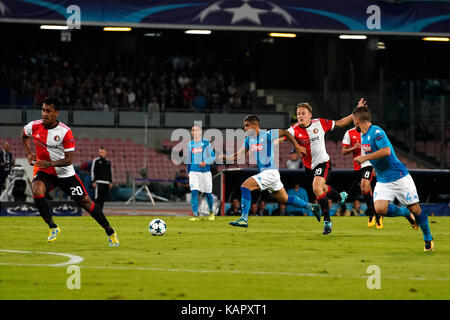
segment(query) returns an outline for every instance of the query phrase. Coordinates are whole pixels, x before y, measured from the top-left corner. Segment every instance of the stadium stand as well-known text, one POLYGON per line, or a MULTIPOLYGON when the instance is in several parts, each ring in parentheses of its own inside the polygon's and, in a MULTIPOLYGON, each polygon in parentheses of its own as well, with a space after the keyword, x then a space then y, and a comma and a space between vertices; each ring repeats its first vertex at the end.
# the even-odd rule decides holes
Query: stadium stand
POLYGON ((201 57, 153 55, 149 57, 123 53, 116 55, 105 55, 101 52, 89 51, 80 52, 76 50, 60 52, 17 52, 0 66, 0 101, 12 106, 39 106, 47 95, 61 97, 64 106, 108 111, 117 109, 145 111, 147 107, 154 112, 167 109, 182 109, 228 111, 239 109, 252 109, 254 102, 247 86, 238 82, 233 74, 225 74, 220 71, 220 65, 212 65, 201 57))

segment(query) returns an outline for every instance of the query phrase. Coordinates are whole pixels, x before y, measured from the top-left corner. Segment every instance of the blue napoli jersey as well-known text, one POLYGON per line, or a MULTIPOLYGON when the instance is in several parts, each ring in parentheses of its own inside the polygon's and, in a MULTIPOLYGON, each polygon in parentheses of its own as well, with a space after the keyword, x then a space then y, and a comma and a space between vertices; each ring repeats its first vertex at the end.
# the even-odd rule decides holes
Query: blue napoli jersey
POLYGON ((255 157, 257 162, 257 166, 260 172, 269 169, 278 169, 275 163, 274 153, 274 149, 273 140, 278 138, 278 130, 274 130, 266 131, 260 130, 259 135, 257 136, 249 136, 245 139, 244 143, 244 147, 251 152, 255 153, 255 157))
POLYGON ((206 172, 210 171, 210 164, 214 163, 215 158, 215 154, 211 144, 208 140, 203 140, 196 142, 192 139, 187 145, 187 168, 188 174, 190 171, 199 172, 206 172), (199 164, 204 161, 207 165, 200 167, 199 164))
POLYGON ((373 160, 369 160, 376 172, 377 176, 377 181, 384 183, 393 182, 409 174, 407 169, 396 156, 394 149, 383 129, 376 125, 372 125, 365 134, 361 134, 361 142, 362 148, 365 154, 369 154, 389 146, 391 154, 389 156, 373 160))

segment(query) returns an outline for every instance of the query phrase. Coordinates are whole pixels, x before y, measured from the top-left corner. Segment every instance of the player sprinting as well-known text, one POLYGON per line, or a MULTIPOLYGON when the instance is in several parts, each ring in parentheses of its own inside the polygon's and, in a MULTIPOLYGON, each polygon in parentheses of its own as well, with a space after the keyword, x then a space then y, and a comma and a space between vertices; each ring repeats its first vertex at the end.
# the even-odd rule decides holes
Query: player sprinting
MULTIPOLYGON (((383 229, 382 217, 374 211, 373 194, 371 184, 374 173, 373 168, 370 162, 366 161, 361 164, 355 161, 353 161, 355 179, 349 190, 349 192, 359 183, 359 187, 368 207, 368 214, 369 216, 368 227, 373 227, 375 224, 377 229, 383 229)), ((343 137, 342 146, 342 155, 346 155, 352 153, 354 159, 359 156, 364 154, 364 152, 361 148, 361 133, 354 126, 354 128, 347 130, 343 137)))
POLYGON ((213 210, 212 183, 212 177, 210 169, 210 164, 214 163, 215 157, 214 151, 210 142, 202 138, 202 131, 199 125, 192 125, 191 132, 193 139, 187 144, 187 158, 188 162, 187 166, 189 178, 189 184, 191 192, 191 205, 193 213, 193 217, 189 221, 199 221, 198 208, 199 191, 205 194, 206 200, 209 210, 208 220, 215 221, 215 216, 213 210))
MULTIPOLYGON (((326 235, 332 232, 332 223, 329 213, 329 204, 328 197, 342 206, 348 197, 345 191, 339 193, 327 183, 332 167, 329 155, 326 150, 325 139, 326 132, 334 130, 335 127, 340 128, 347 126, 352 122, 353 118, 352 114, 339 120, 331 120, 319 118, 317 119, 312 119, 312 107, 307 103, 299 103, 296 110, 298 122, 290 127, 288 130, 298 143, 306 149, 306 153, 302 157, 306 173, 313 179, 312 188, 317 200, 320 205, 324 219, 324 223, 323 234, 326 235)), ((358 103, 358 107, 366 104, 365 100, 361 99, 358 103)), ((280 138, 280 143, 284 140, 280 138)))
POLYGON ((377 182, 374 191, 374 207, 376 212, 381 215, 385 215, 389 217, 404 216, 410 223, 414 229, 418 229, 417 224, 421 228, 425 242, 424 251, 434 251, 434 242, 430 231, 427 214, 421 212, 417 190, 413 180, 407 169, 399 160, 396 155, 393 147, 383 129, 371 123, 371 110, 367 107, 358 108, 353 111, 355 128, 362 133, 361 138, 361 144, 365 154, 355 158, 355 161, 361 164, 366 161, 370 161, 377 175, 377 182), (405 205, 405 208, 389 203, 397 198, 401 205, 405 205))
POLYGON ((110 246, 115 247, 119 246, 119 240, 115 231, 110 225, 101 208, 93 203, 89 197, 83 184, 76 174, 72 164, 75 147, 74 137, 70 128, 57 120, 61 101, 57 98, 53 97, 47 97, 43 102, 41 113, 43 119, 33 121, 27 124, 22 131, 22 141, 29 163, 34 166, 35 173, 32 184, 32 191, 35 204, 41 216, 48 225, 50 229, 47 241, 50 242, 56 241, 57 237, 61 234, 61 230, 54 222, 51 214, 50 207, 45 197, 47 193, 57 186, 61 188, 63 192, 70 196, 98 222, 103 227, 107 234, 110 246), (31 152, 29 137, 33 137, 36 149, 36 154, 31 152))
POLYGON ((239 159, 244 156, 249 152, 255 153, 259 173, 245 180, 241 187, 242 200, 241 198, 242 215, 239 219, 230 223, 230 225, 240 227, 248 227, 248 216, 251 204, 251 192, 255 190, 268 190, 275 199, 280 203, 292 205, 299 208, 305 208, 312 211, 316 217, 320 222, 320 209, 318 205, 305 202, 296 196, 291 196, 287 194, 281 181, 279 171, 275 163, 274 154, 274 139, 281 137, 285 137, 294 144, 296 150, 300 153, 305 151, 295 140, 289 132, 281 129, 276 129, 268 131, 260 129, 260 119, 255 115, 249 115, 244 120, 244 129, 247 135, 243 146, 234 155, 222 155, 221 158, 226 161, 230 159, 235 160, 239 159))

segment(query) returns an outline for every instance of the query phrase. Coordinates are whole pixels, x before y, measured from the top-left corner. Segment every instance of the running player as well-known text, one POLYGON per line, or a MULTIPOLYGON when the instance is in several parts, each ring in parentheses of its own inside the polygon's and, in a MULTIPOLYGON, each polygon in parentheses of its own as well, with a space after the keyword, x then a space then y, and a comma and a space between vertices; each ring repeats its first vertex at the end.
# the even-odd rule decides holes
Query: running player
POLYGON ((230 159, 235 160, 239 159, 244 156, 249 152, 254 152, 259 170, 258 174, 248 178, 244 182, 241 186, 242 199, 241 200, 242 214, 241 218, 229 224, 233 226, 244 227, 248 227, 248 215, 251 204, 251 192, 255 190, 268 190, 275 199, 280 203, 292 205, 299 208, 305 208, 312 211, 316 217, 320 222, 320 209, 318 205, 305 202, 296 196, 289 196, 286 192, 280 178, 279 170, 275 164, 274 153, 274 139, 281 137, 285 137, 293 143, 298 153, 304 153, 305 149, 299 145, 287 130, 277 129, 266 131, 260 129, 260 119, 255 115, 249 115, 244 120, 244 129, 247 135, 243 145, 238 152, 232 155, 222 155, 221 158, 226 161, 230 159))
POLYGON ((22 132, 22 141, 29 163, 34 166, 35 173, 32 184, 32 191, 35 204, 43 219, 48 225, 50 229, 47 241, 52 242, 56 240, 61 231, 52 218, 50 207, 45 197, 47 193, 57 186, 61 188, 65 193, 69 195, 99 223, 105 230, 109 240, 109 245, 113 247, 119 246, 119 242, 118 237, 115 231, 110 225, 101 208, 93 203, 89 197, 83 184, 76 174, 72 164, 75 147, 75 143, 72 132, 69 127, 57 120, 59 114, 60 100, 54 97, 47 97, 43 102, 41 113, 43 119, 30 122, 24 128, 22 132), (36 154, 31 152, 29 137, 33 137, 36 149, 36 154))
POLYGON ((381 215, 385 215, 389 217, 404 216, 410 223, 414 229, 418 229, 417 224, 419 225, 423 233, 423 237, 425 242, 424 251, 434 251, 434 242, 430 231, 427 214, 421 212, 417 190, 413 180, 407 169, 399 160, 396 156, 394 149, 383 129, 371 123, 371 110, 367 107, 354 109, 354 123, 357 130, 361 132, 362 148, 365 154, 354 159, 360 164, 366 161, 370 161, 377 175, 377 183, 374 190, 374 207, 376 212, 381 215), (400 207, 390 203, 396 198, 404 207, 400 207))
MULTIPOLYGON (((331 233, 332 229, 332 223, 330 218, 328 196, 334 201, 342 206, 345 202, 348 194, 344 191, 339 193, 327 183, 332 167, 329 155, 326 150, 325 141, 325 133, 332 130, 336 127, 341 128, 349 125, 353 119, 353 115, 351 114, 339 120, 329 120, 320 118, 316 119, 312 119, 312 107, 307 103, 301 103, 297 105, 297 115, 298 123, 291 126, 288 130, 298 143, 306 149, 306 155, 302 156, 306 173, 313 179, 312 188, 317 200, 321 207, 324 218, 324 222, 323 235, 331 233)), ((366 103, 362 97, 358 103, 357 107, 364 106, 366 103)), ((280 138, 280 142, 284 141, 280 138)))
MULTIPOLYGON (((350 195, 357 184, 363 196, 368 207, 368 211, 367 212, 369 216, 368 227, 372 227, 376 224, 377 229, 383 229, 382 217, 376 213, 374 209, 372 189, 371 183, 374 175, 373 168, 368 160, 361 164, 353 160, 354 170, 354 175, 355 179, 348 191, 350 195)), ((346 155, 352 153, 354 159, 359 156, 364 154, 361 148, 361 134, 355 127, 346 131, 342 143, 342 155, 346 155)))
POLYGON ((215 155, 212 146, 209 141, 202 139, 202 129, 197 125, 192 125, 191 132, 193 139, 187 144, 187 159, 188 161, 187 166, 189 178, 189 184, 191 192, 191 205, 193 213, 193 217, 189 221, 199 221, 198 208, 199 191, 205 194, 205 195, 209 210, 209 214, 208 219, 212 221, 216 219, 213 210, 212 183, 212 177, 210 169, 210 165, 215 161, 215 155))

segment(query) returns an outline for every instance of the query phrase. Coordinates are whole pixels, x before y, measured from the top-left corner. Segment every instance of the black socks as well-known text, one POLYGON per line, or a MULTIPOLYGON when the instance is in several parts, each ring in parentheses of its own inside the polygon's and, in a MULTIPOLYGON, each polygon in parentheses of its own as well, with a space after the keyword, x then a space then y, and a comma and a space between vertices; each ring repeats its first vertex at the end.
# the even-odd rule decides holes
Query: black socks
POLYGON ((44 220, 49 226, 49 228, 56 228, 57 226, 54 222, 52 218, 51 211, 51 209, 45 196, 44 195, 42 196, 34 196, 34 201, 39 212, 41 216, 44 220))
POLYGON ((108 236, 109 236, 115 233, 114 229, 110 226, 108 221, 101 208, 93 203, 92 201, 92 206, 90 210, 87 210, 90 214, 97 222, 99 224, 104 228, 108 236))

